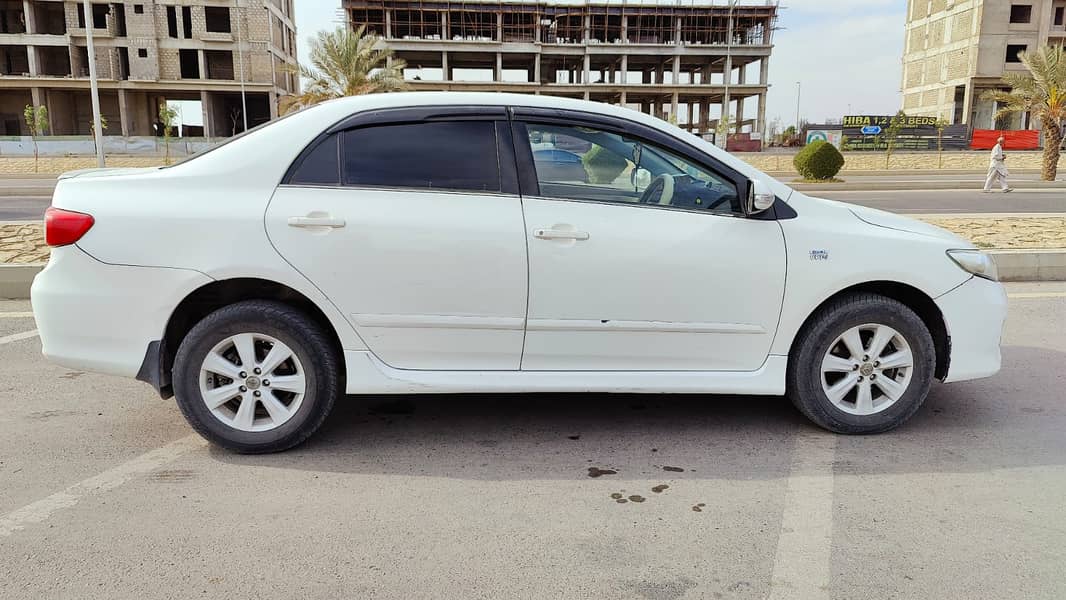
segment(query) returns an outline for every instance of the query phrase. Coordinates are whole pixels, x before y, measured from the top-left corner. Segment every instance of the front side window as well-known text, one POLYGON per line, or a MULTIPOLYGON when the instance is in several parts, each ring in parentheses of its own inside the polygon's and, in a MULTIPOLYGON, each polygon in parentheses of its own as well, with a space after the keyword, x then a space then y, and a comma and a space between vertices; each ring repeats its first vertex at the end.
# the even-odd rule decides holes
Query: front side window
POLYGON ((501 183, 495 125, 492 121, 448 121, 372 126, 346 131, 343 135, 343 160, 342 171, 345 185, 497 192, 501 191, 501 183))
POLYGON ((661 147, 619 134, 584 127, 550 124, 527 123, 526 128, 542 197, 597 201, 637 205, 641 204, 729 214, 740 214, 742 209, 736 184, 731 180, 661 147))

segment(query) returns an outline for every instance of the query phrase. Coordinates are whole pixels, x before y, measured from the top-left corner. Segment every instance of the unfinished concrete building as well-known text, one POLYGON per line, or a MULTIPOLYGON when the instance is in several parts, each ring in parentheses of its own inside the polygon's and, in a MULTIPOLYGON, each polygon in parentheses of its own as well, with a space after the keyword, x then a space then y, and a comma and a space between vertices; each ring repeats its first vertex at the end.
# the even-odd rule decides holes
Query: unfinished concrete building
POLYGON ((715 130, 721 114, 742 131, 764 132, 768 66, 778 9, 776 1, 766 0, 630 0, 619 1, 517 0, 510 1, 342 0, 349 24, 383 36, 397 57, 406 61, 405 77, 413 89, 499 91, 567 96, 623 105, 665 118, 697 134, 715 130))
POLYGON ((0 0, 0 132, 6 135, 28 135, 22 112, 27 105, 46 106, 49 114, 49 135, 89 135, 92 118, 86 28, 92 26, 102 113, 108 124, 105 135, 148 136, 159 134, 158 105, 168 100, 201 101, 203 129, 186 128, 186 135, 227 136, 243 130, 242 79, 246 93, 249 128, 277 115, 277 97, 297 90, 298 78, 284 66, 296 64, 296 41, 293 0, 139 0, 91 4, 91 14, 85 16, 81 0, 0 0))

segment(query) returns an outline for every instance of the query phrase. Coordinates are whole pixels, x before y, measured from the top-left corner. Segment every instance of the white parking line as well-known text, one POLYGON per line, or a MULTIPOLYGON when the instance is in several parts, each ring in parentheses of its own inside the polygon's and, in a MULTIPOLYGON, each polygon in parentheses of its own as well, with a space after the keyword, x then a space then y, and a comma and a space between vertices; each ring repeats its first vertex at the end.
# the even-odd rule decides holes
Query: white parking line
POLYGON ((35 315, 31 312, 0 312, 0 319, 7 318, 31 318, 35 315))
POLYGON ((829 598, 831 543, 833 515, 833 468, 837 439, 834 434, 812 432, 799 434, 796 438, 780 533, 771 580, 770 600, 821 600, 829 598))
POLYGON ((0 345, 2 345, 18 341, 35 337, 39 335, 38 330, 35 330, 14 334, 2 337, 0 337, 0 345))
POLYGON ((0 517, 0 538, 6 537, 28 525, 43 522, 59 510, 72 507, 87 496, 114 489, 124 484, 136 476, 149 472, 174 460, 188 452, 207 444, 199 435, 193 434, 151 451, 93 477, 84 480, 54 494, 6 514, 0 517))

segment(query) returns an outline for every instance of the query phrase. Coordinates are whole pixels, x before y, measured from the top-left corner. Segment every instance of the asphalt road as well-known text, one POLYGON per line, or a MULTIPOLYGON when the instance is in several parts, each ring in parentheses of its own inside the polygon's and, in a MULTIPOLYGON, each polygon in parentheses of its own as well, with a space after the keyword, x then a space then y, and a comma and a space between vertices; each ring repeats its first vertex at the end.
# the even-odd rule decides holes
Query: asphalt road
MULTIPOLYGON (((809 192, 814 196, 829 198, 904 214, 958 213, 1066 213, 1066 190, 1017 190, 1010 194, 993 193, 985 194, 975 190, 945 190, 939 191, 834 192, 809 192)), ((42 219, 45 209, 50 205, 50 196, 11 197, 0 197, 0 221, 29 221, 42 219)))
POLYGON ((46 598, 565 598, 952 599, 997 598, 1060 599, 1066 596, 1066 521, 1062 514, 1066 495, 1066 337, 1066 285, 1062 284, 1011 285, 1011 308, 1005 335, 1005 371, 990 380, 936 386, 924 408, 902 429, 881 436, 839 437, 814 429, 781 398, 600 395, 474 396, 348 398, 309 445, 280 455, 247 457, 209 448, 190 432, 172 401, 160 401, 144 384, 72 371, 42 361, 38 339, 9 337, 35 328, 25 302, 0 303, 0 573, 0 596, 6 600, 46 598), (591 478, 590 467, 617 472, 591 478))

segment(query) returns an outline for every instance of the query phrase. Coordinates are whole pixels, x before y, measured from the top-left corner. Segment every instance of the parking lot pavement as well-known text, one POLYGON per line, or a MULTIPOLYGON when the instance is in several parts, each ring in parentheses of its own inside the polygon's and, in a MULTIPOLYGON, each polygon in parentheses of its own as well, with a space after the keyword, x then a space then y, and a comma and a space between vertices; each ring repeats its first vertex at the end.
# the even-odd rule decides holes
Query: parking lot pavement
POLYGON ((35 328, 25 301, 0 303, 0 598, 654 598, 1061 598, 1066 596, 1066 529, 1062 498, 1066 496, 1066 375, 1066 285, 1011 285, 1011 310, 1005 334, 1004 371, 994 379, 936 387, 920 413, 899 431, 879 436, 837 437, 812 428, 783 399, 679 396, 535 395, 348 398, 309 445, 280 455, 244 457, 211 448, 190 434, 172 401, 161 401, 143 384, 56 367, 41 360, 38 338, 1 341, 35 328))

